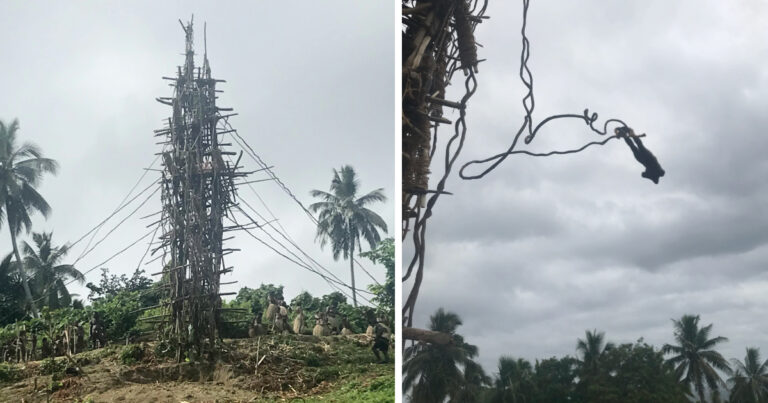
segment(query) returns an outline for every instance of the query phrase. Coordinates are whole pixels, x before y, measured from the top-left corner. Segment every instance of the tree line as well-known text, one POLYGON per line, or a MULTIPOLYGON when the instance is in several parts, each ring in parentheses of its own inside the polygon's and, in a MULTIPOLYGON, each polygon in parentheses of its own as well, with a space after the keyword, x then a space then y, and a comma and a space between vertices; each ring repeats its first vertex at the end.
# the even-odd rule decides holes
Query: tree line
POLYGON ((430 318, 429 329, 452 335, 453 343, 446 345, 415 343, 404 350, 403 390, 412 403, 441 402, 495 403, 564 402, 586 403, 651 402, 688 403, 692 401, 720 403, 768 403, 768 360, 763 360, 757 347, 747 347, 743 359, 734 358, 728 361, 717 351, 717 347, 729 339, 712 334, 713 324, 701 325, 699 315, 685 315, 673 321, 673 342, 658 348, 647 343, 641 338, 634 343, 615 344, 607 340, 603 332, 588 330, 576 343, 576 356, 555 357, 532 361, 505 355, 499 358, 496 372, 489 376, 476 361, 479 348, 467 342, 457 331, 462 324, 461 316, 440 308, 430 318))
MULTIPOLYGON (((125 344, 154 337, 158 332, 150 318, 161 313, 162 282, 154 282, 140 270, 135 271, 132 276, 110 274, 108 269, 102 269, 100 281, 85 284, 90 291, 87 305, 77 299, 66 299, 60 294, 51 293, 50 298, 41 299, 41 315, 35 318, 21 310, 19 300, 12 297, 21 295, 20 281, 10 271, 0 291, 0 299, 8 306, 18 311, 17 317, 9 316, 0 324, 0 361, 8 361, 40 358, 40 356, 17 357, 20 346, 20 335, 30 336, 35 335, 33 345, 27 349, 32 352, 41 350, 45 337, 54 347, 59 346, 58 355, 63 355, 62 345, 65 331, 82 325, 86 330, 84 336, 90 341, 93 337, 86 323, 98 315, 107 343, 125 344)), ((341 317, 347 318, 353 333, 366 333, 369 324, 367 317, 369 310, 374 310, 377 316, 387 318, 390 328, 394 322, 394 240, 390 238, 383 241, 372 251, 360 254, 375 263, 382 263, 387 269, 387 281, 381 285, 370 285, 369 289, 376 305, 372 307, 351 305, 344 294, 337 291, 317 297, 304 290, 290 300, 290 307, 302 308, 309 322, 315 313, 324 312, 331 306, 341 317)), ((223 308, 235 308, 223 314, 220 326, 220 337, 225 338, 247 338, 249 325, 265 315, 271 296, 284 300, 284 289, 283 285, 263 284, 256 288, 242 287, 234 299, 222 302, 223 308)), ((33 275, 31 285, 37 284, 33 275)), ((27 338, 24 344, 28 345, 31 339, 27 338)))

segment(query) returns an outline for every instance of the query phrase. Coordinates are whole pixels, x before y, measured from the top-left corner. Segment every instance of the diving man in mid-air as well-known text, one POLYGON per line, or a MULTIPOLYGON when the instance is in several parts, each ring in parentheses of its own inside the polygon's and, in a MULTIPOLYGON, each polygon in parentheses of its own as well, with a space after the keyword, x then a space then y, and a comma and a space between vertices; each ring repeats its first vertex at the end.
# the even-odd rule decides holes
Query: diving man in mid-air
POLYGON ((641 175, 641 176, 650 180, 657 184, 659 183, 659 178, 664 176, 665 172, 660 165, 657 159, 643 144, 640 137, 636 136, 634 132, 631 128, 624 126, 615 129, 616 137, 623 137, 625 141, 631 150, 636 160, 642 164, 646 169, 641 175))

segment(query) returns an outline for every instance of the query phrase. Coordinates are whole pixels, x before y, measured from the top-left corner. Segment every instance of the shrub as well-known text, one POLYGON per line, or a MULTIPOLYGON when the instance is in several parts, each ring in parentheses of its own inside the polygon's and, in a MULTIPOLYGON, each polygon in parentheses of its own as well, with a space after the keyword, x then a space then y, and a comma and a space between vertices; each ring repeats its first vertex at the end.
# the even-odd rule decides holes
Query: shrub
POLYGON ((121 363, 125 365, 132 365, 140 361, 144 356, 144 350, 138 345, 133 344, 123 347, 119 355, 121 363))
POLYGON ((13 382, 19 380, 21 377, 21 371, 14 365, 6 363, 0 363, 0 382, 13 382))
POLYGON ((43 360, 39 368, 41 373, 45 375, 53 375, 61 373, 66 369, 67 364, 64 359, 58 360, 52 359, 47 359, 43 360))

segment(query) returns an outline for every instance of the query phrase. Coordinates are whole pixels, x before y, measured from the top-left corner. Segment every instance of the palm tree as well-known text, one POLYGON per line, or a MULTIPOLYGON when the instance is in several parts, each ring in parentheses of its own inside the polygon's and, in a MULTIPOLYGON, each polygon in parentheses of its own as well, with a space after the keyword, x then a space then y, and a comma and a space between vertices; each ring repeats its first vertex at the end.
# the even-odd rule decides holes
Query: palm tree
POLYGON ((534 397, 533 367, 530 362, 521 358, 516 359, 507 356, 503 356, 499 359, 498 368, 499 372, 495 380, 495 388, 492 403, 513 403, 532 402, 534 397))
POLYGON ((481 365, 471 360, 467 360, 464 365, 463 375, 463 379, 456 392, 451 395, 451 402, 477 403, 481 400, 481 396, 483 392, 483 388, 491 383, 491 379, 486 374, 481 365))
POLYGON ((723 382, 717 370, 730 373, 730 367, 722 355, 713 349, 718 344, 729 339, 720 336, 712 338, 709 337, 713 324, 699 328, 699 315, 685 315, 679 320, 673 320, 675 330, 674 335, 677 345, 665 344, 662 349, 663 354, 674 354, 674 356, 666 361, 675 366, 675 373, 679 380, 694 393, 698 395, 701 402, 705 402, 705 396, 706 388, 715 389, 723 382))
POLYGON ((728 381, 731 391, 731 401, 735 403, 763 403, 768 402, 768 360, 761 362, 760 353, 758 348, 747 348, 744 362, 734 359, 732 360, 735 371, 733 375, 728 381))
POLYGON ((448 397, 454 397, 459 394, 464 382, 464 377, 459 366, 472 367, 472 359, 477 356, 478 350, 476 346, 464 342, 463 337, 456 333, 457 328, 462 325, 462 320, 458 315, 452 312, 447 312, 440 308, 430 318, 430 330, 450 334, 454 342, 447 345, 438 345, 430 343, 420 342, 405 349, 404 353, 405 359, 403 366, 404 375, 403 384, 403 391, 411 390, 411 402, 416 403, 423 403, 442 402, 448 397))
POLYGON ((321 248, 330 242, 334 260, 338 260, 339 256, 350 260, 351 283, 353 303, 357 307, 354 271, 354 252, 356 247, 361 250, 360 239, 364 237, 372 250, 380 240, 378 229, 383 230, 386 234, 387 226, 383 219, 378 215, 365 207, 374 202, 381 202, 386 200, 381 187, 357 198, 359 183, 354 170, 351 166, 345 165, 338 172, 335 168, 330 188, 330 193, 318 190, 311 190, 311 195, 322 200, 309 206, 313 212, 319 212, 317 233, 316 238, 320 240, 321 248))
POLYGON ((609 342, 605 343, 605 333, 595 330, 591 331, 587 330, 585 333, 585 340, 577 339, 577 351, 581 357, 580 364, 582 373, 587 376, 592 376, 598 373, 604 353, 614 348, 614 344, 609 342))
POLYGON ((45 299, 45 304, 51 309, 56 309, 66 306, 70 306, 72 302, 72 296, 67 289, 65 281, 74 280, 82 284, 86 278, 71 264, 59 264, 69 250, 69 245, 56 247, 52 246, 52 233, 33 233, 34 248, 25 241, 23 245, 23 250, 25 257, 24 262, 27 270, 31 275, 31 281, 37 297, 45 299))
POLYGON ((46 218, 51 209, 46 201, 35 189, 45 172, 56 174, 58 164, 54 160, 42 157, 41 150, 34 144, 25 142, 21 146, 17 147, 16 135, 19 128, 18 120, 14 120, 11 124, 7 125, 0 121, 0 202, 0 224, 3 217, 2 211, 4 207, 13 248, 14 255, 18 264, 18 269, 28 307, 36 319, 38 314, 25 273, 22 261, 19 252, 16 238, 23 227, 28 234, 31 228, 30 212, 38 211, 46 218))

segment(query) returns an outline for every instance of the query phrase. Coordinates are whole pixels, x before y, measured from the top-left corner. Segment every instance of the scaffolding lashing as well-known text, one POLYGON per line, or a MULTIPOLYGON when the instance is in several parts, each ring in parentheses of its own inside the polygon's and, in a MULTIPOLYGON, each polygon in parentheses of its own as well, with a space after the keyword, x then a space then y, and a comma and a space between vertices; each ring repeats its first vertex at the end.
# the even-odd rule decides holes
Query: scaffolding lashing
POLYGON ((404 282, 411 281, 408 285, 410 289, 403 308, 403 324, 408 327, 412 326, 413 312, 423 276, 426 222, 438 197, 447 193, 444 189, 445 182, 461 149, 466 128, 464 117, 466 102, 474 92, 477 84, 474 75, 477 71, 478 59, 474 31, 477 24, 483 20, 488 0, 403 0, 402 110, 402 183, 403 241, 410 232, 413 238, 413 257, 404 263, 404 282), (445 164, 441 167, 433 164, 432 158, 438 145, 437 130, 441 124, 455 126, 455 133, 444 142, 446 149, 445 164), (466 78, 464 95, 460 101, 446 100, 446 89, 456 71, 463 71, 466 78), (460 116, 455 123, 445 117, 444 108, 458 109, 460 116), (430 175, 434 172, 440 175, 436 186, 430 186, 430 175))

